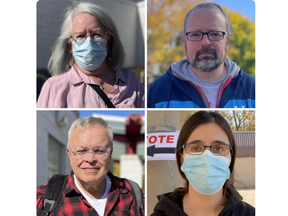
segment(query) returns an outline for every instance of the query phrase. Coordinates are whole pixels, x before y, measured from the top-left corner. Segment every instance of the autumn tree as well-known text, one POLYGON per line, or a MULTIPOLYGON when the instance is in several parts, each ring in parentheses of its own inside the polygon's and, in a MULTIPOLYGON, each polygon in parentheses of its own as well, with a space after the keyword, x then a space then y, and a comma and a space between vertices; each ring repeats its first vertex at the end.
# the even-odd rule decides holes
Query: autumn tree
MULTIPOLYGON (((156 65, 160 65, 160 73, 162 74, 166 72, 172 62, 176 62, 183 58, 186 58, 183 36, 183 26, 185 17, 188 11, 194 7, 197 4, 204 2, 211 2, 208 0, 204 1, 190 0, 177 1, 173 0, 148 0, 147 15, 147 28, 148 40, 147 42, 148 46, 147 50, 148 72, 150 72, 152 67, 156 65)), ((251 22, 240 13, 233 11, 228 11, 227 8, 223 7, 229 17, 233 27, 233 30, 230 41, 230 47, 227 55, 231 60, 236 62, 243 70, 254 76, 255 70, 255 23, 251 22)))
POLYGON ((230 46, 228 50, 227 55, 230 59, 237 63, 244 71, 255 77, 255 21, 250 22, 249 18, 243 16, 242 14, 235 11, 230 11, 225 7, 223 6, 224 10, 227 14, 232 24, 233 29, 230 40, 230 46))
POLYGON ((221 111, 217 110, 216 112, 217 112, 223 116, 231 127, 232 131, 255 131, 255 111, 251 110, 237 110, 225 111, 221 111))

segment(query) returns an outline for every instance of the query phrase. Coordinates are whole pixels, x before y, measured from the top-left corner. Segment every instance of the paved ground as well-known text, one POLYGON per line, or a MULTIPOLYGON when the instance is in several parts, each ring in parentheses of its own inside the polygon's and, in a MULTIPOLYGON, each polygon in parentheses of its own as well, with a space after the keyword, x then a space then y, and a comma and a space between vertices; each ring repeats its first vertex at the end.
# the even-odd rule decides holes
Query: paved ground
POLYGON ((244 201, 255 207, 255 188, 250 188, 252 189, 237 189, 237 190, 241 195, 243 197, 243 201, 244 201))

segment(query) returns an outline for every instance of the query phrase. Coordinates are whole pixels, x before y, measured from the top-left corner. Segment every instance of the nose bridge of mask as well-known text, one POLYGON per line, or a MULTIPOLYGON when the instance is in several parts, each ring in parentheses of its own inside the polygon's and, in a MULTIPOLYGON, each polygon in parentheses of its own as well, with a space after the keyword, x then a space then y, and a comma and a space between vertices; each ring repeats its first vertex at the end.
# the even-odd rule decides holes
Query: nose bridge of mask
POLYGON ((218 155, 213 154, 211 151, 207 150, 204 151, 208 153, 206 154, 210 156, 210 158, 215 158, 215 159, 223 162, 229 166, 230 161, 231 163, 231 158, 227 158, 226 156, 218 155))
POLYGON ((206 149, 202 154, 198 155, 191 155, 187 153, 181 156, 185 159, 183 160, 187 159, 192 158, 203 158, 201 159, 208 158, 210 161, 211 159, 212 158, 216 158, 214 159, 219 160, 223 162, 229 166, 229 164, 231 161, 232 160, 224 156, 218 155, 214 155, 210 150, 206 149))

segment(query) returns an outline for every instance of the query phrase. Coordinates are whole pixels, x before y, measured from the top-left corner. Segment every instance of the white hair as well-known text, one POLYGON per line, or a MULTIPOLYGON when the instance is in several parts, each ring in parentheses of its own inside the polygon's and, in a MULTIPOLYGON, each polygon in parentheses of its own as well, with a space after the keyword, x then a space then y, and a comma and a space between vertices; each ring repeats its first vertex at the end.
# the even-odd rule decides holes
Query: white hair
POLYGON ((111 147, 113 146, 113 133, 112 128, 107 124, 109 123, 100 117, 94 117, 91 116, 87 117, 79 118, 73 122, 68 132, 68 138, 67 147, 69 144, 71 135, 73 131, 77 128, 78 128, 82 131, 89 126, 103 126, 106 130, 108 134, 111 147))

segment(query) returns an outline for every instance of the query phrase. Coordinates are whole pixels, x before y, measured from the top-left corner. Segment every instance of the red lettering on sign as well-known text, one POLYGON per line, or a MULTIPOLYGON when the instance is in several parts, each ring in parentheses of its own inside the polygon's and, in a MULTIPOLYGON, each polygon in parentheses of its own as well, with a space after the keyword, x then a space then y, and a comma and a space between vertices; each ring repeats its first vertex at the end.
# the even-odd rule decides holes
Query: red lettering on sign
POLYGON ((153 144, 157 141, 157 137, 156 136, 152 136, 150 137, 149 138, 149 143, 153 144), (151 140, 154 139, 154 141, 151 140))
POLYGON ((160 139, 160 143, 163 143, 163 138, 167 136, 165 135, 160 135, 158 136, 160 139))
POLYGON ((167 143, 174 143, 174 135, 168 135, 167 138, 167 143))
POLYGON ((166 143, 173 144, 174 142, 174 135, 153 135, 151 136, 147 136, 148 142, 148 143, 153 144, 157 143, 161 144, 166 143))

